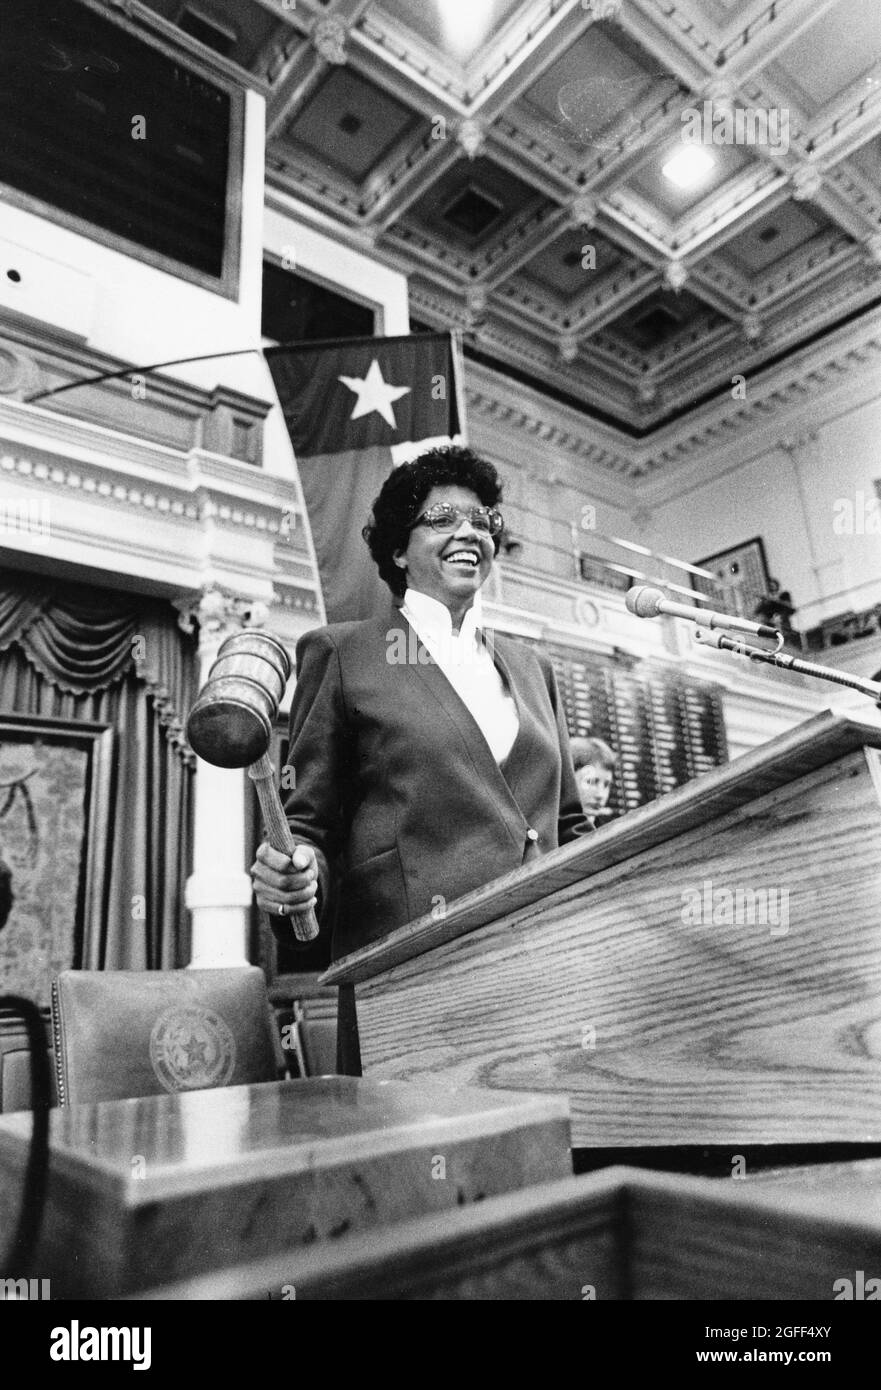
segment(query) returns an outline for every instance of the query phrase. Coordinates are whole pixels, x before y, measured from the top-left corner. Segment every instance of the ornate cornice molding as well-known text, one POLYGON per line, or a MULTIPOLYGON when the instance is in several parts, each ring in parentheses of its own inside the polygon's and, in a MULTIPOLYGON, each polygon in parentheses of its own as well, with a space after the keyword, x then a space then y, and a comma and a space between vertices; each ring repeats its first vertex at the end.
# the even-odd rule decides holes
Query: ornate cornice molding
POLYGON ((785 436, 806 433, 823 421, 833 401, 842 408, 856 407, 878 398, 878 371, 881 366, 881 310, 875 310, 865 321, 835 332, 832 341, 803 350, 773 370, 750 377, 746 400, 735 400, 729 392, 690 418, 659 431, 659 438, 636 446, 634 453, 636 476, 647 479, 665 477, 663 487, 668 488, 671 470, 681 474, 686 464, 696 467, 702 481, 708 481, 715 473, 729 470, 779 443, 781 430, 785 436))
MULTIPOLYGON (((878 397, 877 373, 881 363, 881 311, 875 311, 869 324, 852 325, 836 334, 834 343, 815 346, 767 373, 758 372, 750 379, 746 400, 734 399, 729 390, 688 418, 662 428, 656 438, 640 442, 552 400, 544 400, 488 368, 469 363, 465 384, 468 415, 545 442, 582 471, 586 464, 596 477, 637 489, 644 498, 669 487, 670 478, 686 478, 696 470, 701 481, 707 481, 716 470, 725 471, 779 441, 780 431, 801 434, 813 428, 807 418, 820 421, 831 400, 856 406, 878 397)), ((592 483, 589 474, 583 479, 587 488, 592 483)))
POLYGON ((80 420, 10 401, 0 401, 0 471, 6 478, 75 493, 95 502, 193 521, 208 516, 230 528, 286 539, 290 536, 290 518, 296 518, 298 529, 302 526, 301 513, 290 480, 197 448, 184 453, 135 439, 80 420))
MULTIPOLYGON (((467 411, 470 418, 478 417, 496 426, 502 425, 513 433, 536 438, 567 459, 581 473, 585 464, 616 480, 626 479, 630 463, 627 440, 617 441, 614 430, 582 419, 576 411, 550 401, 507 380, 485 367, 470 363, 465 391, 467 411)), ((617 490, 615 502, 623 504, 627 494, 617 490)))

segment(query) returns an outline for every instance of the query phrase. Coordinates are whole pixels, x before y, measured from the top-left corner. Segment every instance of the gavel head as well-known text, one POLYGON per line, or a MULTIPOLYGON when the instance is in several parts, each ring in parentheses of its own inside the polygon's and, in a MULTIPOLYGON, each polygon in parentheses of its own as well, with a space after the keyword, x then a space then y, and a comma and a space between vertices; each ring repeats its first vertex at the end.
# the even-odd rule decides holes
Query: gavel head
POLYGON ((230 636, 220 647, 205 684, 190 712, 187 723, 187 735, 190 745, 199 757, 217 766, 227 768, 246 767, 257 761, 268 750, 273 725, 291 670, 290 658, 280 640, 269 633, 246 631, 230 636))

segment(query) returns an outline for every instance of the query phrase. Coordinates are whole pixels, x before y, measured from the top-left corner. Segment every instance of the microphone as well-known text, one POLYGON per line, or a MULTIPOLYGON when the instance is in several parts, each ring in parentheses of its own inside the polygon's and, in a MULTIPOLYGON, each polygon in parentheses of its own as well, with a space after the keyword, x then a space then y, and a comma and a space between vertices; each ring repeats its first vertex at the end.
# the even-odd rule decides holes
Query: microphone
POLYGON ((650 618, 665 614, 682 618, 697 623, 709 629, 720 628, 744 632, 767 639, 778 640, 779 635, 776 629, 766 625, 755 623, 741 617, 705 610, 668 599, 660 589, 647 586, 636 586, 629 589, 625 597, 626 608, 640 618, 650 618))

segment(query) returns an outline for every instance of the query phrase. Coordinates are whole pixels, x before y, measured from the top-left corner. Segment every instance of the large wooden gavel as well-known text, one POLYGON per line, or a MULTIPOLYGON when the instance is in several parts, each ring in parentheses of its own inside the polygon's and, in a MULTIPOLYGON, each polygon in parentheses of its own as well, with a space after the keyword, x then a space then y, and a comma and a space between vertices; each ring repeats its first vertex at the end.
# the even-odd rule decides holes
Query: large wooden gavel
MULTIPOLYGON (((222 768, 248 768, 248 776, 254 780, 271 847, 290 857, 297 846, 285 816, 268 751, 274 722, 291 672, 290 657, 279 639, 267 632, 248 631, 235 634, 224 641, 187 719, 187 738, 199 758, 222 768)), ((289 915, 295 938, 306 942, 318 936, 318 923, 313 909, 289 915)))

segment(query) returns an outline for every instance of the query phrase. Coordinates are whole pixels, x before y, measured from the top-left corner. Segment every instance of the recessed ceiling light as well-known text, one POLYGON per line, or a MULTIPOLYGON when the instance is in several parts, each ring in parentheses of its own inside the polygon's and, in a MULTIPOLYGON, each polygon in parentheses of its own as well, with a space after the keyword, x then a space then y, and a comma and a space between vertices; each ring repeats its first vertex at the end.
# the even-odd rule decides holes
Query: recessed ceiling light
POLYGON ((716 162, 713 156, 700 145, 688 145, 677 151, 662 167, 662 173, 670 182, 683 189, 691 189, 707 178, 715 166, 716 162))
POLYGON ((470 57, 474 51, 488 36, 492 27, 495 0, 435 0, 438 6, 446 44, 453 56, 462 61, 470 57))

